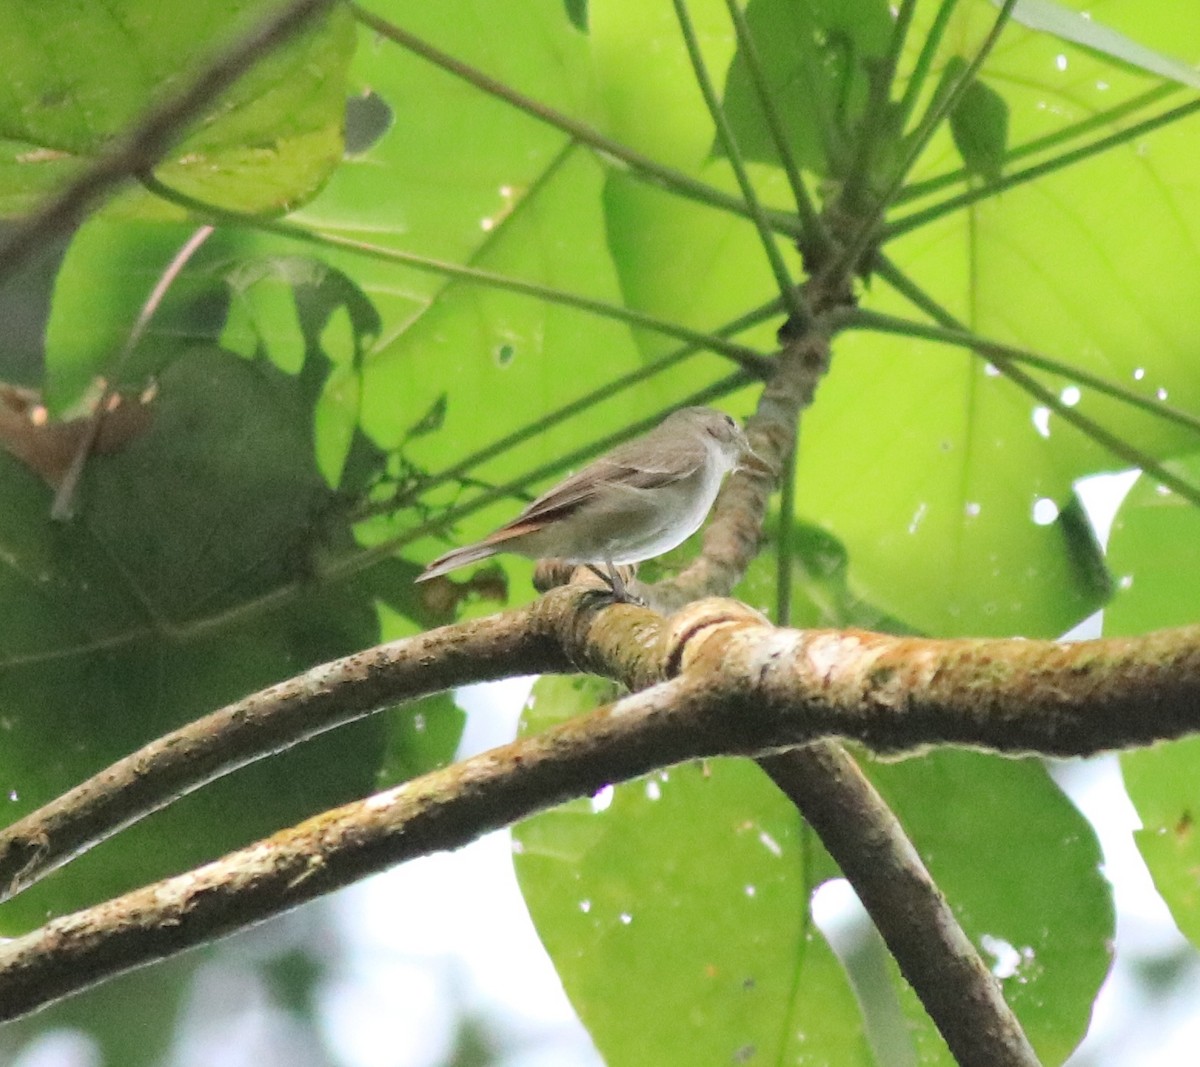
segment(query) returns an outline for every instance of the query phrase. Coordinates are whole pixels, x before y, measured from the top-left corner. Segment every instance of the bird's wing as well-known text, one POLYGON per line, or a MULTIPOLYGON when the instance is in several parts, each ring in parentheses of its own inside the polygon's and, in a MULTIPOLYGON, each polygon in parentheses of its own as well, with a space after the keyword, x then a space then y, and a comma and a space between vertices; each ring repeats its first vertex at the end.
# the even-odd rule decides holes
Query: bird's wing
POLYGON ((695 472, 705 462, 706 454, 703 444, 663 445, 656 442, 654 448, 647 450, 644 438, 620 446, 554 487, 528 505, 524 511, 502 529, 523 528, 529 523, 559 517, 590 501, 600 485, 616 483, 638 490, 652 490, 672 483, 695 472))

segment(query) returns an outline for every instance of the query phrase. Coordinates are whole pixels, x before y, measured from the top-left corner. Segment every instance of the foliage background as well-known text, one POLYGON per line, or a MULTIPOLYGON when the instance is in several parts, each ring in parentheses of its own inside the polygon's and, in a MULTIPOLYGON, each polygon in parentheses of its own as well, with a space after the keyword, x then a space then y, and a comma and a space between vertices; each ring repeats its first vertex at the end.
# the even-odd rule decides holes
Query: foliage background
MULTIPOLYGON (((98 375, 135 395, 152 386, 153 420, 120 451, 88 461, 69 525, 49 521, 53 490, 14 455, 0 455, 2 794, 14 818, 162 731, 315 662, 530 594, 521 560, 430 598, 410 586, 421 560, 485 532, 558 472, 669 408, 699 397, 748 415, 758 390, 724 355, 693 349, 681 328, 771 352, 783 315, 773 308, 731 328, 778 294, 759 236, 741 213, 684 194, 686 178, 738 197, 668 4, 380 1, 370 9, 508 87, 490 95, 365 27, 344 7, 252 71, 156 170, 153 188, 131 187, 80 226, 61 252, 13 283, 13 304, 27 310, 53 277, 44 334, 8 323, 9 379, 41 389, 50 415, 65 418, 95 398, 98 375), (657 182, 520 110, 523 93, 676 170, 657 182), (138 345, 124 346, 146 296, 198 224, 188 197, 230 214, 183 268, 138 345)), ((770 611, 788 586, 793 625, 867 625, 935 634, 1058 635, 1106 601, 1105 629, 1128 633, 1194 619, 1195 421, 1171 416, 1200 406, 1194 93, 1200 13, 1168 2, 1108 2, 1073 20, 1066 5, 1022 4, 1019 13, 1058 12, 1057 35, 1010 23, 960 106, 922 151, 885 217, 890 270, 861 287, 863 308, 925 322, 909 297, 914 284, 977 335, 1035 350, 1068 366, 1033 372, 1044 392, 1021 391, 1000 364, 911 334, 857 328, 837 337, 833 367, 804 423, 794 486, 797 503, 737 594, 770 611), (1122 507, 1105 561, 1074 499, 1080 477, 1133 466, 1151 468, 1122 507), (1065 154, 1105 137, 1113 141, 1070 167, 1065 154), (1177 108, 1157 129, 1136 125, 1177 108)), ((531 820, 517 830, 521 887, 576 1008, 609 1061, 695 1062, 694 1051, 873 1063, 856 996, 805 907, 835 870, 799 819, 753 767, 721 760, 620 789, 604 809, 582 801, 531 820)), ((1080 1039, 1111 956, 1112 906, 1093 832, 1038 763, 941 752, 869 768, 973 938, 1017 950, 1005 989, 1045 1061, 1061 1062, 1080 1039)), ((168 15, 147 0, 55 16, 6 0, 0 6, 0 210, 22 213, 264 6, 256 2, 201 3, 168 15)), ((311 813, 450 759, 464 716, 445 696, 330 735, 176 804, 0 909, 6 933, 197 862, 311 813)), ((875 0, 754 0, 745 11, 795 156, 827 202, 858 210, 886 188, 906 145, 869 110, 869 73, 886 52, 893 17, 875 0), (868 167, 855 147, 865 128, 877 137, 868 167)), ((1123 756, 1126 786, 1145 824, 1138 842, 1183 933, 1195 938, 1192 742, 1123 756)), ((760 198, 797 231, 789 189, 724 4, 698 0, 687 5, 760 198)), ((900 58, 893 99, 903 100, 926 39, 938 41, 909 98, 915 117, 980 48, 997 14, 985 0, 921 1, 900 58)), ((63 1019, 145 982, 164 1002, 158 1036, 112 1062, 154 1062, 198 955, 63 1007, 63 1019)), ((526 729, 592 705, 594 691, 562 680, 538 684, 526 729)), ((947 1055, 906 987, 890 974, 912 1055, 933 1064, 947 1055)), ((795 277, 801 257, 780 242, 795 277)))

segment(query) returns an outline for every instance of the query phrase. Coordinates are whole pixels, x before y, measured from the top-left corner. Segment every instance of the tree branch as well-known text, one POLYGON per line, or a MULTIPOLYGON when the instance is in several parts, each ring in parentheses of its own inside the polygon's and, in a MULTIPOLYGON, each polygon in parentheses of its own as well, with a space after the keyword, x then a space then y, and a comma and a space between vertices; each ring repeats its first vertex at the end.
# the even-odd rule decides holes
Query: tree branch
MULTIPOLYGON (((656 669, 675 676, 605 708, 308 821, 199 869, 64 918, 0 947, 0 1018, 14 1017, 122 971, 169 955, 262 919, 407 858, 462 845, 476 836, 561 801, 681 760, 721 754, 766 755, 836 734, 892 751, 949 741, 1004 751, 1086 752, 1200 730, 1200 627, 1068 645, 1022 640, 935 641, 867 633, 777 629, 736 601, 710 600, 691 606, 663 627, 653 614, 630 605, 587 608, 588 591, 573 589, 545 599, 557 607, 536 622, 537 606, 472 625, 512 626, 513 616, 561 646, 547 656, 558 663, 619 673, 620 664, 645 681, 656 669), (580 661, 565 646, 589 650, 580 661)), ((825 761, 822 776, 804 773, 807 789, 790 786, 847 870, 864 900, 891 893, 896 841, 886 837, 862 841, 855 811, 867 783, 825 761)), ((438 668, 411 643, 432 639, 464 669, 472 654, 459 626, 410 639, 412 680, 438 668)), ((990 1034, 1006 1028, 973 989, 968 1001, 955 1000, 952 1013, 961 1016, 975 1003, 990 1034)), ((901 963, 906 974, 921 982, 922 966, 949 966, 945 956, 925 945, 926 964, 901 963)), ((963 940, 943 930, 938 936, 960 966, 972 970, 963 940)), ((905 935, 890 942, 899 954, 929 933, 907 916, 905 935)), ((308 674, 309 699, 332 699, 321 682, 323 668, 308 674)), ((883 819, 867 786, 866 826, 883 819)), ((808 748, 801 769, 819 764, 821 749, 808 748)), ((379 650, 361 654, 360 669, 369 673, 379 650)), ((778 779, 786 766, 774 757, 765 764, 778 779)), ((935 1011, 939 994, 921 991, 935 1011)), ((944 1015, 934 1018, 948 1034, 944 1015)))
POLYGON ((803 813, 857 893, 904 975, 937 1025, 958 1064, 1038 1066, 1037 1056, 1004 998, 999 981, 988 971, 914 849, 908 843, 902 826, 857 765, 840 746, 826 743, 760 759, 758 763, 803 813))
POLYGON ((543 673, 575 669, 563 654, 561 642, 549 636, 532 607, 428 632, 376 647, 324 664, 248 697, 160 737, 0 832, 0 900, 9 898, 99 842, 182 796, 240 767, 333 728, 389 706, 458 685, 522 673, 543 673))

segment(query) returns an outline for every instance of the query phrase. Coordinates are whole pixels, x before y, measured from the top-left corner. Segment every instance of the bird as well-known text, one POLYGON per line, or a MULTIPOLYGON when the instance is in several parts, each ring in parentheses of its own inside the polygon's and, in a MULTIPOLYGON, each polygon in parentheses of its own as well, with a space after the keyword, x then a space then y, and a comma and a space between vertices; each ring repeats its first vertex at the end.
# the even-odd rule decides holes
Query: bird
POLYGON ((534 559, 553 558, 588 567, 610 585, 615 601, 631 600, 614 565, 636 563, 662 554, 681 544, 702 525, 727 474, 739 466, 751 465, 770 470, 752 450, 742 428, 726 413, 706 407, 685 407, 672 412, 656 428, 611 450, 532 501, 518 516, 477 542, 450 551, 432 561, 415 580, 423 582, 504 551, 534 559))

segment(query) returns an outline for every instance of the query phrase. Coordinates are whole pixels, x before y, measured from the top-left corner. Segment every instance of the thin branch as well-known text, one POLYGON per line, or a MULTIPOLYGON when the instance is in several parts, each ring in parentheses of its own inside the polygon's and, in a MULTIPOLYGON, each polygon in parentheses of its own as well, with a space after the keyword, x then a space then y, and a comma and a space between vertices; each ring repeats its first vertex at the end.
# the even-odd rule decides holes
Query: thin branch
POLYGON ((735 29, 741 53, 763 116, 791 189, 803 232, 798 239, 801 247, 810 249, 820 259, 832 245, 830 236, 810 196, 788 142, 775 100, 766 81, 762 63, 744 13, 736 0, 726 0, 726 5, 735 29))
POLYGON ((1004 997, 999 983, 986 967, 914 849, 909 846, 902 826, 857 765, 839 746, 823 743, 758 760, 760 766, 800 809, 854 889, 908 981, 947 1042, 956 1063, 964 1067, 1038 1067, 1039 1060, 1004 997))
POLYGON ((988 358, 1000 373, 1065 421, 1125 463, 1138 468, 1191 503, 1200 506, 1200 488, 1175 474, 1151 455, 1137 448, 1062 400, 1060 396, 1020 369, 1015 358, 1002 351, 1004 346, 989 342, 978 344, 958 320, 910 281, 906 287, 923 298, 922 306, 945 328, 956 333, 957 337, 934 336, 916 324, 910 324, 916 329, 903 332, 928 336, 932 339, 961 345, 988 358))
POLYGON ((778 526, 776 554, 776 590, 775 621, 777 625, 790 626, 792 622, 792 601, 794 554, 796 446, 785 456, 780 479, 780 512, 778 526))
MULTIPOLYGON (((1006 168, 1016 161, 1063 145, 1101 127, 1109 126, 1130 115, 1181 91, 1182 86, 1169 82, 1054 132, 1031 140, 1015 147, 1005 153, 1004 164, 1006 168)), ((906 185, 893 200, 893 206, 932 195, 949 186, 960 184, 972 176, 964 166, 928 179, 906 185)))
MULTIPOLYGON (((1128 387, 1117 384, 1074 365, 1025 349, 981 337, 966 329, 925 324, 857 307, 838 317, 838 328, 861 329, 921 338, 968 349, 986 358, 996 356, 1057 375, 1074 384, 1086 387, 1196 434, 1200 434, 1200 417, 1173 406, 1145 396, 1128 387)), ((890 281, 881 270, 876 270, 879 275, 890 281)))
POLYGON ((811 319, 811 312, 805 304, 785 264, 747 171, 735 136, 707 69, 693 23, 687 9, 687 0, 672 0, 695 78, 714 123, 718 136, 731 165, 749 215, 754 224, 779 290, 797 327, 802 329, 811 319))
POLYGON ((973 58, 949 90, 936 96, 916 129, 905 140, 903 156, 888 184, 833 264, 827 268, 829 276, 835 278, 841 273, 854 270, 862 257, 878 239, 879 228, 893 199, 902 186, 910 170, 922 154, 938 128, 969 86, 997 42, 1017 0, 1005 0, 991 28, 973 58))
MULTIPOLYGON (((866 108, 860 125, 854 160, 848 172, 844 194, 846 202, 854 208, 862 203, 864 191, 869 187, 872 169, 878 145, 888 134, 896 117, 900 114, 899 105, 894 112, 891 106, 891 92, 899 60, 916 7, 916 0, 901 0, 889 38, 887 53, 877 68, 869 72, 869 91, 866 108)), ((902 125, 894 130, 897 136, 903 133, 902 125)))
POLYGON ((268 53, 284 44, 333 6, 333 0, 292 0, 217 56, 180 91, 147 111, 138 124, 99 153, 98 158, 30 215, 12 228, 0 245, 0 281, 9 276, 51 238, 72 228, 92 209, 129 179, 151 170, 181 137, 184 130, 222 93, 268 53))
POLYGON ((921 49, 900 103, 900 113, 899 128, 903 131, 914 109, 951 16, 958 0, 942 0, 941 4, 921 49))
POLYGON ((880 242, 887 242, 983 199, 990 198, 1003 191, 1032 181, 1105 152, 1200 111, 1200 99, 1196 99, 1127 128, 1042 162, 982 184, 921 210, 910 213, 884 226, 880 232, 880 242))
POLYGON ((141 309, 119 354, 105 374, 105 385, 90 417, 88 427, 56 492, 51 511, 51 518, 57 521, 66 521, 73 513, 73 498, 87 460, 99 436, 116 380, 129 357, 137 346, 168 291, 192 257, 214 232, 214 227, 206 225, 198 228, 183 245, 163 272, 141 309))

